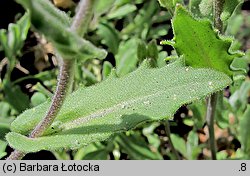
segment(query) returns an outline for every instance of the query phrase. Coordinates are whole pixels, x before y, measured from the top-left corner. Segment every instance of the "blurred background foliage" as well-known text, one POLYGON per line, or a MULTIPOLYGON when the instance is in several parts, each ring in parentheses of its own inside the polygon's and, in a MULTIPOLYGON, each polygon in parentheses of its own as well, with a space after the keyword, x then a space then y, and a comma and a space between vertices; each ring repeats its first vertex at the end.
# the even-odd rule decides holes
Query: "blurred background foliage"
MULTIPOLYGON (((173 38, 173 33, 171 27, 171 16, 173 12, 164 8, 155 0, 106 0, 104 1, 96 1, 95 8, 95 14, 91 22, 86 39, 91 41, 97 46, 101 46, 108 50, 108 56, 103 60, 92 60, 84 63, 78 62, 75 77, 74 87, 75 91, 79 86, 90 86, 107 78, 113 67, 116 67, 116 75, 122 76, 136 69, 145 58, 151 58, 152 66, 161 67, 166 64, 165 58, 175 53, 172 47, 167 45, 161 46, 160 41, 173 38)), ((0 0, 0 14, 1 18, 0 25, 0 143, 0 158, 3 158, 12 151, 7 145, 4 136, 9 130, 10 124, 16 116, 26 109, 39 105, 52 96, 56 86, 58 70, 58 63, 55 57, 51 44, 46 41, 44 37, 33 31, 22 7, 11 0, 0 0), (8 13, 3 9, 11 9, 8 13)), ((169 140, 166 134, 164 122, 159 121, 138 126, 135 130, 115 135, 107 141, 94 143, 78 150, 53 152, 43 151, 33 154, 29 154, 23 159, 113 159, 117 160, 126 159, 176 159, 171 150, 169 140)), ((216 115, 215 134, 218 150, 217 155, 218 159, 239 159, 250 158, 250 111, 249 100, 250 83, 249 72, 247 78, 227 88, 224 92, 224 97, 220 96, 216 115)), ((182 159, 207 159, 211 157, 208 146, 208 132, 205 122, 205 113, 206 109, 205 102, 199 102, 181 107, 169 122, 172 142, 182 159)), ((234 13, 227 23, 225 34, 234 36, 236 40, 233 47, 246 52, 245 61, 248 70, 250 57, 250 1, 245 1, 234 13)), ((54 4, 60 9, 72 16, 78 0, 53 0, 54 4)), ((187 5, 188 1, 179 0, 179 2, 187 5)))

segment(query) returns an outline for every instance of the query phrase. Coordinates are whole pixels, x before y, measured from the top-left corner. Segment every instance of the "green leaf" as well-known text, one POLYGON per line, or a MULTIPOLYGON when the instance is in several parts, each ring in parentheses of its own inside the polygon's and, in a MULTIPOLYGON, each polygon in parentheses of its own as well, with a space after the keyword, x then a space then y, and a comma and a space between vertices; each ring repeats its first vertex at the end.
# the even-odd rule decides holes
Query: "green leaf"
POLYGON ((20 20, 15 24, 9 24, 7 32, 5 29, 1 29, 0 32, 0 45, 1 43, 5 52, 6 57, 8 58, 10 62, 13 62, 13 57, 15 57, 18 53, 19 51, 22 47, 25 40, 27 36, 28 31, 30 27, 29 13, 24 14, 20 20))
POLYGON ((152 148, 153 146, 155 150, 156 149, 161 145, 161 141, 159 136, 155 133, 154 132, 155 128, 161 125, 159 124, 161 123, 155 122, 154 123, 150 123, 149 126, 145 127, 144 127, 142 131, 144 136, 147 137, 148 142, 151 146, 152 148))
POLYGON ((191 160, 197 159, 197 157, 200 153, 201 151, 201 147, 200 147, 198 142, 199 142, 198 134, 193 130, 194 131, 189 132, 187 139, 186 146, 187 153, 186 154, 188 159, 191 160))
POLYGON ((21 89, 18 85, 14 85, 10 82, 5 80, 3 83, 4 87, 3 86, 3 90, 5 94, 5 99, 17 112, 21 113, 21 112, 29 107, 29 99, 28 95, 24 94, 21 89))
POLYGON ((138 39, 134 38, 132 38, 127 41, 123 42, 120 43, 119 49, 117 55, 115 55, 117 74, 118 76, 122 76, 134 70, 138 61, 137 54, 137 47, 138 39))
POLYGON ((85 157, 93 156, 90 159, 101 159, 100 157, 104 158, 100 151, 104 151, 102 152, 106 154, 106 158, 107 160, 108 151, 107 151, 105 146, 98 142, 94 143, 92 143, 83 148, 79 149, 73 156, 74 156, 74 160, 83 160, 87 158, 85 157), (96 156, 94 156, 92 155, 94 153, 98 155, 96 156))
MULTIPOLYGON (((230 35, 237 36, 235 35, 239 34, 239 31, 241 34, 240 30, 244 24, 244 16, 241 15, 241 9, 237 8, 237 12, 239 13, 234 13, 234 15, 232 15, 232 16, 228 21, 227 29, 226 29, 225 33, 230 35)), ((236 38, 239 39, 239 37, 236 38)), ((243 36, 245 35, 240 35, 243 36)))
POLYGON ((35 152, 41 150, 57 150, 61 148, 67 148, 76 149, 95 141, 105 140, 115 133, 132 129, 142 122, 165 119, 172 117, 176 110, 183 105, 203 98, 217 91, 222 89, 231 83, 231 79, 226 74, 209 69, 196 69, 189 67, 184 67, 180 59, 179 61, 161 68, 149 68, 145 63, 137 70, 125 76, 118 78, 112 76, 97 85, 86 88, 80 88, 75 92, 66 98, 65 102, 54 122, 41 138, 30 139, 21 134, 28 134, 39 122, 44 116, 51 102, 48 102, 26 111, 17 118, 11 125, 12 132, 6 135, 6 138, 12 147, 22 151, 31 152, 35 152))
POLYGON ((179 151, 183 156, 186 156, 187 152, 186 144, 184 139, 179 136, 175 134, 171 134, 170 136, 175 149, 179 151))
POLYGON ((198 103, 194 103, 188 106, 191 111, 192 109, 194 124, 196 128, 197 129, 198 129, 202 128, 205 122, 205 118, 204 114, 206 113, 206 106, 205 102, 196 102, 198 103))
POLYGON ((221 20, 224 21, 228 20, 231 16, 237 7, 238 6, 245 1, 243 0, 225 0, 223 7, 223 10, 221 16, 221 20))
POLYGON ((139 160, 143 160, 147 159, 154 160, 158 160, 163 159, 159 152, 157 151, 154 152, 150 150, 146 143, 141 136, 135 134, 130 136, 127 136, 123 134, 120 134, 117 140, 122 150, 123 151, 129 155, 130 159, 139 160))
POLYGON ((108 151, 105 150, 105 149, 102 149, 95 151, 87 154, 83 159, 86 160, 107 160, 109 155, 108 151))
MULTIPOLYGON (((145 3, 143 3, 143 6, 138 12, 134 18, 134 20, 124 27, 121 32, 123 34, 134 34, 139 37, 145 40, 148 34, 149 28, 152 24, 154 22, 153 19, 154 19, 153 17, 158 9, 159 9, 158 5, 156 1, 145 1, 145 3)), ((165 17, 166 21, 168 19, 167 14, 165 17)), ((157 18, 155 19, 158 19, 158 15, 157 18)))
POLYGON ((167 8, 170 12, 172 15, 174 10, 174 9, 177 3, 183 3, 183 0, 158 0, 159 4, 163 7, 167 8))
POLYGON ((7 121, 7 120, 0 118, 1 122, 0 123, 0 140, 4 140, 5 139, 5 135, 9 132, 10 132, 10 122, 7 121), (4 120, 6 121, 3 121, 4 120))
POLYGON ((33 107, 34 107, 46 101, 47 99, 47 98, 43 93, 39 92, 35 92, 32 96, 31 99, 31 103, 33 107))
POLYGON ((1 108, 0 115, 0 119, 1 117, 4 118, 9 117, 11 109, 10 105, 8 103, 1 101, 0 104, 0 110, 1 108))
POLYGON ((11 108, 9 104, 5 102, 0 102, 0 142, 1 144, 1 140, 5 140, 5 136, 9 131, 10 133, 10 125, 13 120, 14 120, 12 116, 11 118, 11 108))
POLYGON ((189 6, 190 8, 189 9, 195 17, 204 18, 206 18, 212 21, 213 19, 213 0, 191 0, 189 6))
POLYGON ((20 36, 22 37, 20 37, 22 42, 25 41, 26 38, 30 27, 30 18, 29 13, 26 13, 17 23, 18 26, 19 24, 20 32, 20 36))
POLYGON ((147 58, 147 47, 145 43, 146 42, 140 41, 139 40, 137 47, 137 57, 140 63, 147 58))
POLYGON ((5 150, 7 146, 7 142, 0 140, 0 159, 7 155, 7 152, 6 154, 5 150))
POLYGON ((103 1, 97 0, 99 1, 95 1, 94 9, 95 11, 95 15, 99 16, 107 12, 113 5, 115 1, 116 0, 107 0, 103 1))
POLYGON ((242 117, 241 116, 239 129, 240 137, 240 141, 244 152, 249 156, 250 156, 250 127, 250 105, 248 105, 246 110, 242 117))
MULTIPOLYGON (((32 13, 34 13, 35 16, 32 17, 32 14, 30 18, 34 18, 37 20, 41 19, 39 13, 47 15, 43 17, 49 18, 48 17, 55 19, 53 20, 57 20, 57 22, 66 26, 69 27, 72 21, 70 17, 64 12, 56 8, 50 1, 46 0, 38 0, 35 2, 34 2, 31 0, 15 0, 22 5, 32 13), (40 12, 35 12, 35 10, 37 10, 40 12), (47 14, 44 13, 47 12, 47 14)), ((38 24, 39 21, 37 21, 38 24)), ((46 23, 49 24, 51 23, 46 23)))
POLYGON ((230 103, 232 107, 235 112, 244 110, 246 107, 248 103, 248 94, 250 90, 250 81, 248 80, 244 82, 243 82, 239 89, 234 92, 233 95, 230 96, 229 103, 230 103))
POLYGON ((222 93, 218 95, 217 102, 217 107, 215 113, 215 117, 216 123, 220 128, 224 129, 228 127, 229 127, 230 123, 229 125, 229 115, 231 108, 231 107, 227 98, 223 97, 223 93, 222 93))
POLYGON ((96 47, 90 42, 83 39, 70 29, 70 25, 71 21, 67 15, 63 12, 59 10, 55 7, 53 5, 50 1, 46 0, 35 0, 37 1, 29 0, 16 0, 23 6, 30 11, 31 17, 31 22, 33 26, 40 32, 45 35, 48 40, 53 43, 55 47, 65 60, 66 59, 78 58, 84 60, 91 58, 98 58, 102 59, 106 57, 106 51, 103 50, 96 47))
POLYGON ((175 15, 173 20, 174 40, 173 38, 174 43, 167 43, 172 45, 176 50, 179 55, 184 55, 186 60, 186 64, 193 67, 198 68, 205 68, 203 67, 212 68, 221 71, 231 76, 233 75, 233 71, 230 68, 231 62, 236 58, 244 55, 240 52, 233 52, 229 49, 232 43, 232 39, 220 36, 212 27, 211 23, 207 20, 200 20, 194 19, 186 9, 180 5, 177 5, 175 15))
POLYGON ((126 15, 127 15, 132 12, 133 12, 137 9, 135 5, 131 4, 126 4, 112 11, 108 14, 108 18, 110 19, 117 18, 121 18, 126 15))
POLYGON ((149 42, 147 52, 148 58, 152 59, 151 60, 151 63, 153 67, 157 66, 158 53, 159 53, 157 46, 156 40, 153 40, 149 42))
POLYGON ((111 63, 107 61, 106 60, 103 64, 103 65, 102 73, 103 79, 105 79, 109 76, 111 72, 113 67, 111 63))
POLYGON ((100 23, 98 27, 97 34, 103 39, 102 42, 103 44, 107 45, 109 50, 114 54, 117 54, 118 49, 119 45, 119 37, 118 33, 114 27, 107 23, 100 23))
MULTIPOLYGON (((207 18, 211 20, 212 22, 213 18, 213 0, 191 0, 190 3, 190 10, 194 15, 196 17, 207 18)), ((243 1, 244 0, 225 0, 223 4, 223 9, 220 17, 223 22, 226 22, 232 15, 235 10, 243 1)))
POLYGON ((172 1, 170 0, 158 0, 159 4, 163 7, 172 6, 172 1))

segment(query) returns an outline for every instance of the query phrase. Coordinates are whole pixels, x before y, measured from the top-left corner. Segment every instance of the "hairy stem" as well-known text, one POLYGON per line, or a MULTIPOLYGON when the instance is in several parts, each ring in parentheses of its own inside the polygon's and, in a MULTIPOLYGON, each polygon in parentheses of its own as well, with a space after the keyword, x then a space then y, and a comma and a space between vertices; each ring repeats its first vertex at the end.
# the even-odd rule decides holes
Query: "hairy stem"
POLYGON ((53 122, 55 118, 60 110, 61 106, 62 106, 66 96, 71 88, 72 83, 73 83, 74 67, 75 59, 71 59, 73 60, 64 60, 62 63, 58 77, 58 82, 56 91, 52 100, 52 102, 46 115, 43 120, 39 123, 31 133, 29 136, 31 138, 42 136, 45 131, 53 122))
POLYGON ((6 160, 21 160, 26 154, 26 153, 16 150, 14 150, 6 160))
MULTIPOLYGON (((221 92, 217 93, 212 94, 211 97, 208 98, 207 103, 206 122, 208 126, 209 132, 209 141, 211 153, 211 158, 214 160, 216 160, 216 154, 217 150, 214 131, 214 117, 216 109, 217 100, 218 94, 221 93, 221 92)), ((223 8, 224 0, 213 0, 214 20, 214 27, 219 30, 220 33, 224 32, 223 31, 223 23, 221 20, 220 16, 222 12, 223 8)))
MULTIPOLYGON (((53 97, 51 105, 44 118, 35 128, 31 133, 29 136, 31 138, 35 138, 41 136, 42 136, 45 131, 53 122, 55 118, 60 110, 67 95, 73 84, 74 70, 76 60, 72 58, 70 59, 64 59, 59 57, 59 58, 61 62, 60 72, 58 76, 58 80, 57 87, 55 94, 53 97)), ((94 2, 94 0, 81 0, 78 6, 78 9, 73 21, 71 28, 72 31, 77 33, 79 36, 83 36, 86 32, 88 27, 88 24, 92 16, 92 9, 94 2)), ((15 150, 11 154, 7 159, 8 160, 13 160, 22 159, 25 155, 26 153, 20 151, 15 150)))
POLYGON ((181 159, 172 142, 170 134, 171 134, 170 127, 170 125, 167 119, 164 123, 166 135, 168 138, 168 140, 170 147, 171 150, 177 160, 181 160, 181 159))
POLYGON ((225 0, 214 0, 213 3, 213 9, 214 13, 213 11, 214 17, 214 27, 220 31, 221 34, 223 31, 223 23, 220 17, 221 14, 223 10, 223 5, 225 0))
POLYGON ((81 0, 79 3, 77 13, 74 18, 74 20, 71 26, 71 30, 77 32, 78 35, 82 37, 83 37, 87 30, 92 17, 93 12, 93 8, 94 2, 96 0, 81 0))

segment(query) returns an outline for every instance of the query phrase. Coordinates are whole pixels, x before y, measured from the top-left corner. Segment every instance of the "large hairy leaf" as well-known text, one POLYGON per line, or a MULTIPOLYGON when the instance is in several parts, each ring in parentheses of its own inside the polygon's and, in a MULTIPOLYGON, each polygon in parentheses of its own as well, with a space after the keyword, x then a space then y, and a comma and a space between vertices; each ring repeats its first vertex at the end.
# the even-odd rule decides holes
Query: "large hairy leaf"
POLYGON ((31 22, 33 26, 40 32, 45 35, 48 40, 53 43, 53 44, 58 51, 63 57, 65 59, 72 59, 72 57, 75 57, 83 59, 93 58, 96 57, 101 59, 106 57, 106 52, 103 50, 96 47, 90 42, 83 39, 71 30, 70 27, 71 21, 69 17, 63 12, 54 7, 52 3, 48 0, 16 0, 23 6, 30 11, 31 17, 31 22))
POLYGON ((231 83, 231 79, 223 73, 208 69, 196 69, 189 67, 184 67, 182 62, 179 60, 174 63, 161 68, 150 68, 145 64, 135 71, 120 78, 117 78, 111 75, 108 79, 94 86, 86 88, 81 88, 68 97, 54 122, 46 132, 45 136, 33 139, 29 139, 24 135, 30 132, 44 116, 49 106, 50 102, 45 103, 32 109, 26 111, 22 114, 12 123, 11 128, 13 132, 7 134, 6 138, 12 147, 25 152, 35 152, 41 150, 56 150, 62 148, 68 148, 75 149, 96 141, 105 140, 113 134, 119 132, 135 128, 138 124, 146 121, 159 120, 170 118, 181 106, 203 98, 217 91, 222 89, 231 83))
MULTIPOLYGON (((198 68, 212 68, 225 73, 232 77, 233 73, 233 70, 231 70, 230 66, 233 60, 238 57, 240 57, 244 54, 240 52, 233 52, 229 49, 232 43, 232 39, 221 36, 213 29, 211 24, 209 20, 200 20, 193 18, 191 14, 181 5, 177 5, 175 15, 172 23, 174 31, 174 38, 172 42, 167 42, 174 47, 179 55, 184 55, 186 60, 186 64, 193 67, 198 68)), ((238 68, 233 68, 236 70, 238 68)))

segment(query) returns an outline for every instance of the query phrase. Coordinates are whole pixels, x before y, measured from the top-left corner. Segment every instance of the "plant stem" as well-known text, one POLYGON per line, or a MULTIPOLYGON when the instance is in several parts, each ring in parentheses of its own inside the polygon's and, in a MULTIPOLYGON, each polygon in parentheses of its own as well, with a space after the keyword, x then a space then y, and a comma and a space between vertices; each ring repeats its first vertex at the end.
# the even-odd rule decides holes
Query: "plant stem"
POLYGON ((214 130, 214 117, 216 109, 217 99, 217 93, 213 94, 208 98, 207 103, 206 121, 208 127, 209 133, 209 141, 211 153, 211 158, 214 160, 216 160, 216 144, 214 130))
POLYGON ((74 18, 74 22, 73 20, 71 27, 71 30, 77 32, 78 35, 82 37, 83 37, 87 30, 89 26, 89 24, 91 20, 93 12, 93 8, 95 0, 81 0, 79 3, 77 13, 74 18))
POLYGON ((175 148, 172 142, 170 134, 171 134, 170 127, 170 125, 167 119, 164 123, 166 136, 168 137, 168 141, 170 145, 171 151, 172 151, 174 155, 177 160, 181 160, 181 158, 175 148))
POLYGON ((15 61, 17 60, 15 56, 11 56, 13 57, 8 57, 8 62, 7 69, 4 79, 8 80, 9 82, 11 79, 11 74, 15 66, 15 61))
MULTIPOLYGON (((218 93, 216 93, 212 94, 211 97, 208 98, 207 103, 206 122, 208 126, 209 134, 209 141, 211 153, 211 158, 214 160, 216 160, 216 150, 217 152, 216 145, 214 130, 214 117, 216 109, 217 100, 218 94, 221 93, 221 92, 218 93)), ((214 22, 214 27, 219 30, 220 33, 224 32, 223 31, 223 23, 221 20, 220 16, 222 12, 223 8, 224 0, 213 0, 214 22)))
POLYGON ((223 31, 223 22, 221 20, 220 16, 223 10, 223 5, 225 0, 214 0, 213 3, 213 9, 214 13, 213 11, 214 17, 214 27, 219 30, 220 33, 224 32, 223 31))
MULTIPOLYGON (((69 59, 64 59, 59 56, 59 58, 61 62, 60 72, 58 76, 58 80, 57 87, 55 94, 53 97, 51 105, 44 118, 35 128, 31 133, 29 136, 31 138, 35 138, 41 136, 42 136, 45 131, 53 122, 55 118, 60 110, 67 95, 70 91, 73 83, 74 71, 74 70, 76 59, 73 58, 69 59)), ((79 36, 79 37, 83 36, 86 32, 88 27, 88 24, 92 16, 92 9, 94 2, 93 0, 81 0, 78 6, 78 10, 75 16, 70 29, 74 32, 76 32, 79 36)), ((15 150, 11 154, 7 159, 8 160, 13 160, 22 159, 25 155, 26 153, 20 151, 15 150)))
POLYGON ((29 136, 30 138, 34 138, 42 136, 45 131, 53 122, 55 118, 60 110, 67 95, 70 92, 73 81, 74 72, 75 60, 76 59, 72 59, 70 60, 66 60, 62 61, 62 66, 61 64, 60 71, 58 77, 58 83, 57 88, 48 111, 45 117, 35 128, 31 133, 29 136))
POLYGON ((6 160, 21 160, 26 154, 26 153, 16 150, 14 150, 6 160))

